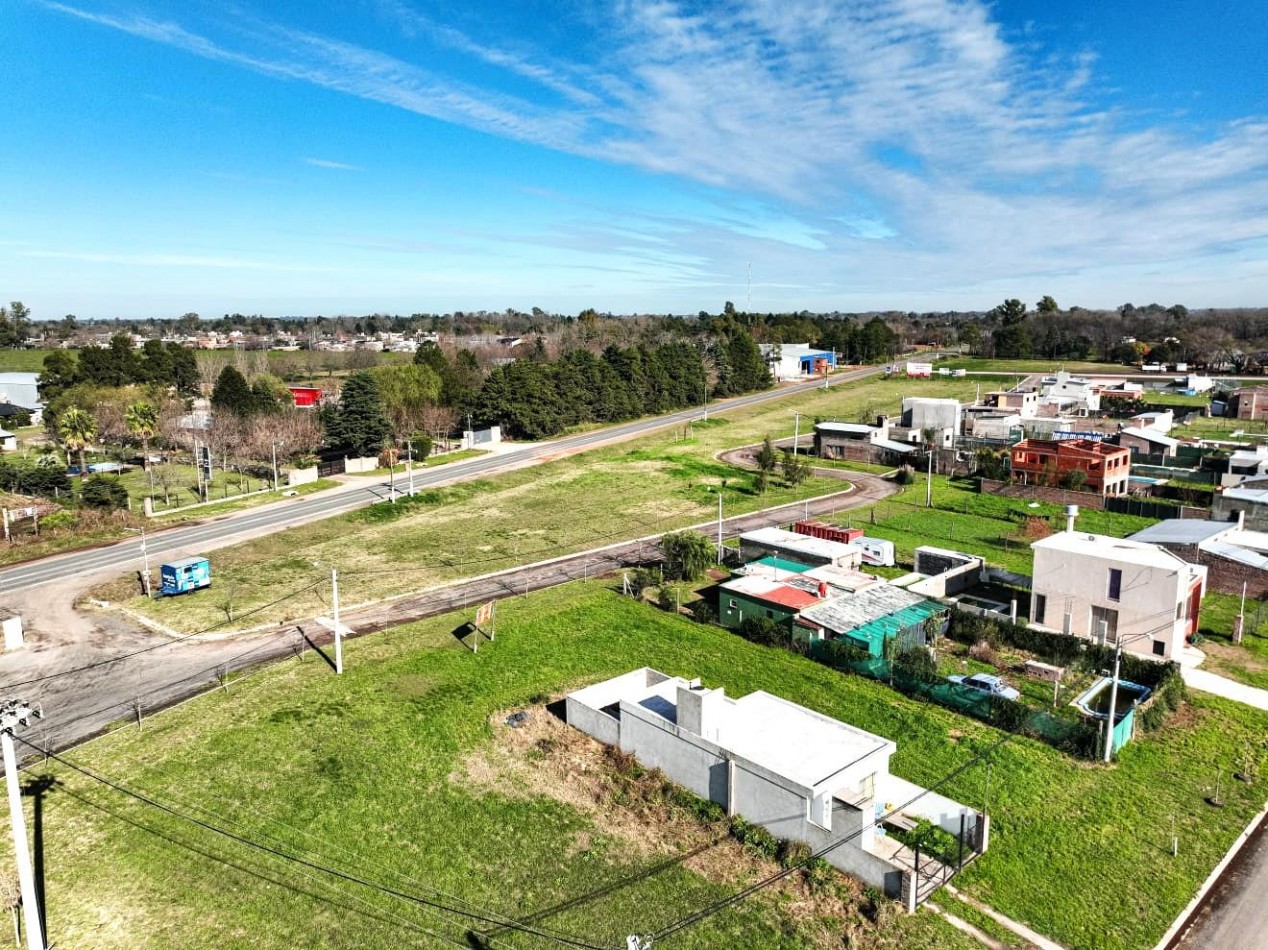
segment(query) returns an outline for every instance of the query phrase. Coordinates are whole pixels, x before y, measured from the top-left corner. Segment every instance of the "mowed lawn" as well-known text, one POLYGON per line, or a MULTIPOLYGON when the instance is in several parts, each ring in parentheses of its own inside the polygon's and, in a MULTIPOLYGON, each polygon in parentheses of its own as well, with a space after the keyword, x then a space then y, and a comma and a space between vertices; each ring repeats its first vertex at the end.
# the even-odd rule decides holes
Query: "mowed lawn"
MULTIPOLYGON (((386 503, 213 552, 213 588, 178 598, 156 601, 133 600, 130 605, 176 629, 189 632, 217 625, 247 626, 312 616, 328 611, 328 590, 320 589, 259 609, 320 580, 332 565, 341 571, 340 602, 345 606, 636 537, 652 535, 716 518, 718 489, 722 489, 727 516, 847 488, 840 480, 815 477, 791 490, 776 476, 766 494, 756 494, 751 473, 716 460, 716 453, 770 436, 794 435, 794 409, 801 412, 802 437, 807 443, 814 416, 852 420, 898 411, 902 396, 913 391, 936 396, 970 396, 974 385, 963 381, 927 381, 915 387, 905 380, 878 380, 827 391, 816 390, 787 398, 772 406, 712 414, 707 424, 682 425, 641 438, 493 477, 429 491, 408 502, 386 503)), ((103 599, 118 600, 133 593, 130 581, 100 592, 103 599)))
MULTIPOLYGON (((466 762, 500 742, 505 711, 644 664, 725 687, 732 696, 762 688, 897 741, 893 772, 927 787, 997 743, 1002 733, 947 711, 907 699, 885 687, 636 603, 592 581, 500 603, 497 640, 473 655, 451 635, 466 615, 435 618, 348 643, 343 678, 311 655, 270 669, 145 722, 143 732, 128 724, 66 757, 190 814, 312 861, 414 894, 520 916, 622 880, 659 862, 579 807, 505 783, 473 784, 466 762)), ((1132 743, 1112 768, 1070 759, 1045 745, 1015 738, 940 790, 992 815, 991 850, 958 879, 963 889, 1070 947, 1144 948, 1153 944, 1262 802, 1263 789, 1230 780, 1234 756, 1261 742, 1268 715, 1198 697, 1161 732, 1132 743), (1203 804, 1220 771, 1224 808, 1203 804), (1170 855, 1172 820, 1181 841, 1177 858, 1170 855)), ((53 762, 30 769, 48 785, 42 818, 51 938, 78 947, 338 947, 446 945, 414 926, 460 941, 463 927, 453 919, 257 852, 124 796, 53 762)), ((675 865, 541 922, 610 948, 623 947, 626 933, 653 931, 752 879, 737 871, 730 881, 710 880, 675 865)), ((762 894, 657 944, 667 947, 800 947, 811 929, 793 901, 762 894)), ((862 945, 940 949, 970 946, 941 921, 924 913, 900 920, 862 945)), ((518 934, 494 945, 544 946, 518 934)))

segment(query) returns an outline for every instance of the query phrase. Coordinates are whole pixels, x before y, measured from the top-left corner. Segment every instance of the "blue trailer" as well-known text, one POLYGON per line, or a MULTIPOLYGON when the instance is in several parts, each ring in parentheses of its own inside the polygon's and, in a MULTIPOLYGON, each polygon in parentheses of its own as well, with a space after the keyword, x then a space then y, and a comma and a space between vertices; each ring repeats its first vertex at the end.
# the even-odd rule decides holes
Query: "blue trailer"
POLYGON ((162 564, 160 569, 161 579, 160 596, 170 596, 180 594, 211 586, 211 572, 209 560, 204 557, 191 557, 176 561, 162 564))

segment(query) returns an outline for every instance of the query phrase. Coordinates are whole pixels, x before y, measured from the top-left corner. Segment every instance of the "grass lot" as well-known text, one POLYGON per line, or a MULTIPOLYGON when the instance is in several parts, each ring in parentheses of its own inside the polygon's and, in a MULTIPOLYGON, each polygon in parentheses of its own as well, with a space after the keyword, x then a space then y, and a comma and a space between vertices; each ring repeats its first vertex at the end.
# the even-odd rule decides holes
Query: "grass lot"
MULTIPOLYGON (((644 664, 725 686, 732 696, 763 688, 897 741, 893 772, 927 787, 992 744, 1001 734, 966 718, 904 698, 885 687, 635 603, 594 584, 576 584, 500 604, 497 642, 471 655, 450 633, 467 616, 438 617, 346 645, 347 673, 338 680, 313 657, 283 665, 147 721, 143 732, 126 726, 69 757, 207 820, 416 894, 433 888, 506 914, 525 914, 634 874, 662 858, 640 847, 639 803, 564 801, 560 789, 540 787, 531 748, 521 772, 527 785, 472 772, 508 734, 496 713, 644 664)), ((1074 761, 1039 743, 1018 738, 994 753, 992 768, 971 767, 941 790, 992 815, 991 850, 958 879, 962 889, 1068 946, 1138 948, 1156 940, 1263 800, 1263 790, 1227 779, 1235 757, 1265 733, 1268 715, 1199 697, 1162 732, 1131 743, 1113 768, 1074 761), (1202 804, 1218 768, 1224 770, 1223 810, 1202 804), (1178 858, 1168 852, 1173 817, 1181 840, 1178 858)), ((74 947, 351 947, 401 945, 406 921, 459 938, 460 930, 445 919, 255 853, 50 764, 35 768, 57 783, 44 801, 43 830, 52 940, 74 947)), ((542 922, 614 947, 742 885, 752 872, 731 867, 725 884, 675 866, 542 922)), ((762 895, 663 942, 666 947, 799 947, 816 927, 788 896, 762 895)), ((938 918, 923 914, 897 921, 883 936, 856 934, 857 945, 957 949, 969 945, 938 918)), ((534 946, 518 936, 505 946, 534 946)))
MULTIPOLYGON (((680 428, 489 478, 430 491, 393 505, 386 503, 216 552, 213 561, 214 587, 182 598, 132 604, 176 629, 194 630, 215 624, 312 583, 318 577, 313 561, 340 568, 342 603, 351 604, 573 551, 707 521, 717 514, 716 488, 723 488, 725 512, 732 515, 844 488, 839 480, 815 477, 794 490, 776 483, 761 497, 753 491, 751 473, 716 461, 717 452, 772 436, 792 436, 794 408, 806 414, 852 418, 894 411, 908 387, 901 379, 794 395, 773 406, 736 410, 692 427, 690 437, 680 428)), ((251 616, 253 625, 326 612, 315 592, 251 616)), ((967 395, 974 385, 962 380, 926 382, 921 389, 931 395, 967 395)), ((102 592, 105 599, 119 600, 123 591, 102 592)))
POLYGON ((0 372, 42 372, 44 358, 53 350, 43 349, 0 349, 0 372))
POLYGON ((1071 372, 1119 375, 1138 374, 1138 369, 1120 364, 1079 361, 1028 359, 1013 360, 975 357, 955 357, 936 363, 937 368, 964 369, 974 372, 990 372, 1031 374, 1036 373, 1053 373, 1062 369, 1071 372))
MULTIPOLYGON (((868 535, 893 541, 897 559, 905 565, 913 564, 915 547, 930 545, 958 549, 983 556, 989 563, 1028 576, 1032 565, 1030 541, 1021 529, 1025 517, 1043 517, 1059 529, 1064 527, 1063 506, 979 493, 976 489, 976 479, 950 479, 944 476, 933 476, 933 508, 925 508, 924 475, 917 475, 916 480, 899 494, 876 505, 845 513, 835 521, 864 529, 868 535)), ((1078 524, 1082 530, 1121 538, 1156 522, 1152 519, 1087 509, 1080 512, 1078 524)))

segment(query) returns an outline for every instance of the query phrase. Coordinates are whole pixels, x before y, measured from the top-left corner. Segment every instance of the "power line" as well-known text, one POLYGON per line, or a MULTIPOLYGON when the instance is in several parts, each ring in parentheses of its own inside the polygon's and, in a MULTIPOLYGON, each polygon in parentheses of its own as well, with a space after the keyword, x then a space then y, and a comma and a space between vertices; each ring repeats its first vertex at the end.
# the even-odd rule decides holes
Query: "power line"
MULTIPOLYGON (((577 937, 561 934, 553 934, 508 918, 502 918, 494 912, 469 910, 437 900, 405 892, 286 852, 280 849, 257 841, 181 811, 144 793, 136 791, 54 753, 48 753, 49 758, 74 771, 119 793, 148 805, 181 820, 256 850, 330 876, 413 904, 433 908, 481 923, 503 927, 585 950, 611 950, 577 937)), ((38 753, 39 747, 18 737, 13 737, 38 753)))
MULTIPOLYGON (((755 893, 791 875, 814 860, 819 859, 863 834, 872 825, 866 825, 858 830, 842 837, 813 853, 805 860, 773 874, 727 897, 714 902, 672 923, 653 934, 653 941, 659 941, 699 922, 741 901, 755 893)), ((988 749, 949 772, 930 787, 878 817, 879 822, 903 811, 920 799, 946 784, 965 771, 993 753, 1013 738, 1011 734, 1007 734, 988 749)))

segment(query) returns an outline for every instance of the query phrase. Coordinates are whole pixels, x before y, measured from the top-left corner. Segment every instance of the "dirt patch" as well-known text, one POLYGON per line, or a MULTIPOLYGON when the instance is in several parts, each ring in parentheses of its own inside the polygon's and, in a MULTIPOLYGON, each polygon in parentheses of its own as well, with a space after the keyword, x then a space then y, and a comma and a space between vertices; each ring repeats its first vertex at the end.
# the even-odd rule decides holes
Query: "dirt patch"
MULTIPOLYGON (((578 832, 564 847, 564 854, 582 854, 599 837, 614 837, 627 850, 644 857, 685 855, 681 866, 705 879, 730 888, 740 888, 779 872, 778 862, 758 855, 729 834, 727 818, 669 782, 658 770, 645 770, 629 757, 569 727, 539 704, 520 710, 502 710, 490 718, 494 740, 467 757, 448 778, 450 782, 519 798, 545 797, 576 809, 591 818, 595 831, 578 832), (510 715, 528 714, 513 728, 506 723, 510 715)), ((891 946, 863 909, 870 904, 858 882, 821 864, 811 869, 798 869, 762 892, 761 898, 779 918, 782 929, 795 931, 804 943, 817 947, 891 946)))

